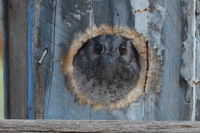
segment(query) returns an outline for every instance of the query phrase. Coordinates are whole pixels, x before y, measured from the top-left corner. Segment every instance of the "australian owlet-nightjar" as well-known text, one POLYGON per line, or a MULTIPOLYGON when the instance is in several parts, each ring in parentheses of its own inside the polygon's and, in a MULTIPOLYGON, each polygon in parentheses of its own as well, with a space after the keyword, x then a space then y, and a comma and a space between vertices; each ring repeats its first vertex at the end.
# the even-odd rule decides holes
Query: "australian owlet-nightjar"
POLYGON ((80 91, 90 100, 96 102, 100 102, 104 104, 108 104, 112 102, 116 102, 124 98, 135 86, 139 77, 140 72, 139 57, 137 51, 134 47, 131 40, 119 35, 115 35, 103 34, 90 39, 85 43, 74 58, 73 64, 74 68, 74 75, 76 79, 76 83, 79 87, 79 91, 80 91))

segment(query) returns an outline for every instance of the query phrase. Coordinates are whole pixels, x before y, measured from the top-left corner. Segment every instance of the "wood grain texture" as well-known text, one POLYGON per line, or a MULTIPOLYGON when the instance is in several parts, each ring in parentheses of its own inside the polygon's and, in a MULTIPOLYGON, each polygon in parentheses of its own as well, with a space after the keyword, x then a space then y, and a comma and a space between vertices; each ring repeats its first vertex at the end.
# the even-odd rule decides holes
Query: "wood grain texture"
POLYGON ((7 103, 7 105, 9 112, 8 117, 11 118, 27 118, 27 37, 27 5, 27 0, 18 0, 12 1, 14 0, 9 0, 7 5, 8 11, 7 13, 8 17, 8 21, 7 19, 8 25, 8 43, 4 45, 9 49, 7 50, 8 58, 5 59, 9 61, 8 62, 7 66, 9 70, 7 74, 8 76, 7 82, 9 82, 5 84, 9 84, 7 89, 6 90, 8 93, 8 99, 9 103, 7 103))
POLYGON ((13 133, 36 132, 40 133, 41 132, 52 132, 61 133, 65 132, 66 133, 71 132, 75 133, 78 132, 103 133, 129 133, 148 132, 157 132, 164 133, 168 132, 173 133, 180 133, 178 132, 185 133, 195 133, 200 132, 200 122, 176 122, 170 121, 172 122, 166 121, 167 122, 151 121, 90 121, 88 120, 80 121, 52 120, 4 120, 0 121, 0 132, 5 133, 5 132, 12 133, 13 133))
POLYGON ((182 89, 179 83, 181 61, 182 39, 182 34, 183 24, 184 26, 183 20, 181 16, 182 13, 181 8, 180 1, 174 1, 172 0, 168 1, 164 1, 164 0, 159 2, 160 6, 164 7, 163 8, 164 13, 163 15, 164 19, 162 23, 162 27, 160 32, 162 37, 160 38, 162 42, 158 46, 159 49, 165 48, 162 50, 163 53, 159 55, 163 58, 162 61, 163 64, 161 70, 161 84, 159 98, 155 100, 158 102, 157 108, 159 120, 184 120, 185 114, 186 111, 187 113, 187 105, 185 102, 185 94, 184 89, 182 89))
MULTIPOLYGON (((33 2, 34 13, 33 24, 33 76, 34 118, 80 120, 190 120, 192 115, 194 120, 199 119, 198 113, 199 95, 199 85, 193 84, 193 81, 198 83, 199 79, 199 62, 198 58, 199 44, 199 10, 197 10, 200 3, 195 0, 188 1, 180 0, 162 0, 158 1, 150 0, 78 0, 54 0, 42 1, 33 2), (86 28, 100 25, 105 24, 112 26, 121 26, 128 27, 135 30, 146 37, 148 47, 152 49, 161 65, 159 69, 160 73, 152 82, 145 95, 141 96, 137 101, 131 104, 126 108, 111 110, 101 109, 94 112, 91 105, 81 105, 70 91, 65 81, 62 69, 62 59, 71 45, 72 41, 78 39, 78 34, 84 32, 86 28), (43 54, 44 50, 48 51, 41 64, 37 64, 43 54), (193 88, 193 95, 191 95, 191 88, 193 88)), ((8 26, 9 30, 8 35, 8 47, 9 85, 8 89, 9 99, 8 106, 11 118, 26 118, 27 114, 27 25, 27 1, 10 1, 8 3, 8 26)))
POLYGON ((34 91, 33 89, 34 105, 34 118, 37 119, 42 119, 43 117, 44 107, 43 109, 44 103, 44 98, 45 90, 49 90, 47 89, 50 88, 51 84, 50 83, 52 79, 53 60, 51 60, 53 53, 52 55, 54 44, 54 39, 51 40, 55 33, 54 31, 55 11, 55 5, 54 1, 46 1, 38 0, 40 1, 35 1, 33 2, 34 6, 33 8, 35 12, 34 11, 33 24, 33 75, 35 75, 33 79, 33 85, 34 91), (42 55, 45 50, 47 50, 47 54, 42 61, 41 65, 38 62, 41 58, 42 55), (36 27, 40 27, 40 29, 38 28, 36 27))
POLYGON ((199 112, 200 110, 199 106, 200 98, 200 74, 199 76, 200 70, 199 68, 200 64, 199 56, 200 44, 200 36, 199 32, 200 32, 199 26, 200 22, 199 12, 200 2, 197 0, 186 1, 183 1, 182 5, 183 5, 185 19, 183 20, 188 24, 184 26, 183 34, 184 32, 183 41, 183 47, 182 58, 183 62, 181 68, 181 74, 183 77, 185 81, 185 85, 187 97, 187 101, 190 106, 190 118, 188 119, 195 120, 200 120, 199 112))
POLYGON ((195 64, 197 65, 196 68, 196 81, 192 83, 195 84, 197 87, 197 91, 196 96, 197 94, 196 109, 196 120, 198 120, 199 122, 200 118, 200 106, 199 108, 200 100, 200 66, 199 68, 200 64, 200 58, 199 60, 200 55, 200 51, 199 53, 200 49, 200 1, 196 1, 196 9, 195 13, 196 21, 196 33, 195 31, 196 35, 195 33, 196 37, 196 45, 197 43, 196 54, 197 54, 196 57, 197 57, 196 60, 197 63, 195 64))
POLYGON ((38 6, 37 2, 33 7, 40 8, 35 15, 34 21, 39 23, 34 23, 37 30, 36 34, 34 33, 36 41, 35 41, 33 50, 34 64, 34 70, 33 74, 36 93, 35 94, 36 104, 35 113, 40 115, 36 118, 52 119, 85 120, 144 120, 188 120, 190 115, 188 109, 191 105, 191 101, 187 101, 186 94, 188 88, 183 85, 180 71, 181 65, 184 33, 182 29, 185 25, 185 18, 181 16, 185 13, 182 10, 187 8, 187 6, 181 6, 181 0, 176 1, 172 0, 165 1, 143 0, 87 0, 83 1, 79 0, 73 1, 75 0, 53 0, 49 1, 42 1, 38 6), (92 109, 91 105, 81 105, 70 91, 65 83, 65 81, 61 65, 63 56, 64 56, 71 45, 72 41, 78 39, 78 34, 83 33, 86 28, 100 25, 105 24, 112 26, 126 26, 137 31, 145 36, 148 43, 148 47, 152 48, 157 58, 162 65, 159 69, 160 71, 160 75, 158 75, 156 80, 152 80, 152 85, 147 89, 150 90, 137 101, 131 104, 126 108, 115 110, 110 110, 102 109, 95 112, 92 109), (43 64, 39 65, 37 63, 46 47, 48 51, 47 55, 44 59, 43 64))

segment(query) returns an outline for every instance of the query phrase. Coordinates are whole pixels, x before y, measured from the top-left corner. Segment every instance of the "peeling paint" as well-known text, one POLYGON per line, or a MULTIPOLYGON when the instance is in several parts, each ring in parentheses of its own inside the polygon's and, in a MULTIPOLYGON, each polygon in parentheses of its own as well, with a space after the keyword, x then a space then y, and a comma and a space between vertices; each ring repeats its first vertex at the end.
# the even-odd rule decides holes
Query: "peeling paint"
POLYGON ((154 8, 146 7, 148 8, 140 9, 135 10, 135 13, 141 13, 150 11, 157 10, 154 8))
POLYGON ((149 1, 147 0, 130 0, 131 6, 133 11, 135 15, 135 25, 136 31, 142 34, 146 37, 148 36, 148 27, 147 25, 148 17, 147 18, 148 14, 147 12, 142 12, 143 9, 148 9, 149 7, 149 1), (138 11, 142 10, 141 11, 141 12, 138 11))
MULTIPOLYGON (((141 96, 136 100, 134 100, 122 108, 112 108, 112 110, 101 108, 95 112, 91 112, 91 106, 80 104, 75 97, 74 93, 70 93, 68 88, 65 84, 63 73, 60 64, 54 61, 54 68, 53 75, 54 79, 52 85, 45 88, 46 93, 45 98, 46 102, 45 111, 45 119, 60 119, 113 119, 146 120, 183 120, 183 114, 187 111, 184 107, 190 104, 185 98, 185 89, 179 86, 180 62, 182 42, 182 34, 181 30, 183 25, 188 28, 184 21, 180 18, 188 15, 182 13, 182 8, 179 7, 180 1, 167 0, 169 1, 149 0, 111 0, 113 1, 101 0, 73 1, 74 0, 66 1, 58 1, 62 4, 58 6, 57 15, 63 18, 60 20, 56 20, 56 43, 64 43, 58 47, 56 45, 55 53, 51 56, 54 56, 53 61, 61 58, 68 48, 72 47, 72 41, 75 40, 86 41, 82 38, 88 38, 95 36, 94 27, 101 26, 102 24, 106 24, 112 27, 128 27, 132 30, 136 30, 144 36, 149 48, 148 52, 149 68, 145 69, 148 71, 145 80, 146 80, 145 93, 143 86, 141 96), (87 36, 81 37, 85 32, 88 27, 87 36), (176 32, 173 37, 172 32, 176 32), (68 41, 63 41, 66 37, 68 41), (80 21, 79 18, 78 13, 80 16, 80 21), (81 38, 79 35, 80 32, 81 38)), ((185 48, 183 60, 185 64, 182 66, 184 75, 186 82, 198 83, 199 80, 191 80, 192 70, 193 52, 191 42, 186 41, 184 44, 185 48)), ((45 31, 43 27, 39 27, 39 30, 45 31)), ((53 72, 48 69, 47 68, 47 73, 53 72)), ((42 84, 49 84, 49 81, 42 84)), ((45 74, 46 70, 42 69, 45 74)), ((40 79, 47 79, 43 77, 40 79)))

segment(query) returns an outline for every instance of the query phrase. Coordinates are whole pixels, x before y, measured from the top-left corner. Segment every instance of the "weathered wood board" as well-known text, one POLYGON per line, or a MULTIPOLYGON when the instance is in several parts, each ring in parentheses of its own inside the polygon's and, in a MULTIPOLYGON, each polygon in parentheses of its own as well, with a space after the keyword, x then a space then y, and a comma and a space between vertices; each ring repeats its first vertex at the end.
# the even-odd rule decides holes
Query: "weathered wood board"
POLYGON ((27 68, 28 64, 27 59, 27 41, 28 37, 27 32, 28 31, 27 26, 27 22, 28 18, 27 14, 28 2, 23 0, 21 4, 19 1, 3 1, 4 9, 4 14, 3 18, 4 24, 4 44, 3 48, 4 60, 5 65, 4 66, 5 76, 4 74, 5 82, 5 103, 6 101, 5 113, 7 118, 27 118, 27 113, 28 115, 27 108, 27 95, 28 87, 27 82, 28 84, 28 72, 27 68))
MULTIPOLYGON (((199 106, 198 108, 200 94, 199 93, 199 67, 200 63, 198 57, 200 50, 200 28, 199 10, 200 2, 196 0, 128 0, 52 0, 28 0, 28 27, 29 39, 28 46, 32 48, 32 53, 28 60, 28 65, 32 67, 32 71, 27 72, 29 76, 28 85, 28 101, 27 106, 29 110, 28 114, 29 118, 82 120, 199 120, 199 106), (62 62, 73 41, 79 39, 79 33, 84 33, 87 28, 99 27, 102 25, 108 25, 111 27, 127 27, 136 31, 145 37, 147 47, 148 51, 147 55, 149 67, 145 92, 139 99, 128 106, 120 109, 101 109, 94 111, 92 106, 80 104, 73 94, 66 85, 62 66, 62 62), (156 69, 158 73, 151 73, 152 68, 156 69), (149 58, 153 52, 153 60, 149 60, 149 58), (155 66, 153 61, 159 64, 155 66)), ((10 90, 15 87, 10 86, 10 90)))
POLYGON ((195 133, 199 132, 200 128, 200 123, 198 122, 193 122, 187 121, 179 122, 167 121, 163 122, 153 121, 119 121, 121 120, 116 121, 112 120, 108 121, 108 120, 99 121, 81 120, 83 121, 71 120, 3 120, 1 121, 0 122, 0 132, 5 133, 31 133, 35 132, 40 133, 64 133, 62 132, 69 133, 86 133, 84 132, 91 133, 139 133, 137 132, 149 133, 155 132, 164 133, 195 133))

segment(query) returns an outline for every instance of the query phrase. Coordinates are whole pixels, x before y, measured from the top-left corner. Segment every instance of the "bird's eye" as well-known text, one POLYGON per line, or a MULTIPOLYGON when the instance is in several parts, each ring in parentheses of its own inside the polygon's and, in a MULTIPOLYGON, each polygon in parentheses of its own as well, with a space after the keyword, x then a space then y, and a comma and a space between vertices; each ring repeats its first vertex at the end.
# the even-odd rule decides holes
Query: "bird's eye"
POLYGON ((126 50, 126 45, 127 44, 123 43, 119 46, 119 50, 120 54, 125 54, 126 50))
POLYGON ((100 43, 96 43, 94 49, 97 54, 100 54, 102 50, 102 45, 100 43))

